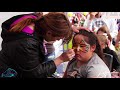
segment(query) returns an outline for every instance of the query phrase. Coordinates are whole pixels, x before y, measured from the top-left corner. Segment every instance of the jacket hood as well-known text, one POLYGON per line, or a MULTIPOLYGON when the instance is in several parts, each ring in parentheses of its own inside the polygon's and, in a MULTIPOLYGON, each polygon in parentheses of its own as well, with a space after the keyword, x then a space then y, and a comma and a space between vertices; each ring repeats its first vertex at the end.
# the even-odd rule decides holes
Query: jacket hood
MULTIPOLYGON (((13 24, 14 22, 20 18, 26 15, 32 15, 32 14, 22 14, 22 15, 13 16, 14 16, 2 23, 2 26, 1 27, 2 27, 2 32, 1 32, 1 36, 4 42, 8 42, 9 41, 15 40, 21 37, 25 36, 24 33, 22 33, 20 34, 20 33, 16 33, 16 32, 9 32, 12 23, 13 24)), ((33 15, 34 15, 34 14, 33 15)))

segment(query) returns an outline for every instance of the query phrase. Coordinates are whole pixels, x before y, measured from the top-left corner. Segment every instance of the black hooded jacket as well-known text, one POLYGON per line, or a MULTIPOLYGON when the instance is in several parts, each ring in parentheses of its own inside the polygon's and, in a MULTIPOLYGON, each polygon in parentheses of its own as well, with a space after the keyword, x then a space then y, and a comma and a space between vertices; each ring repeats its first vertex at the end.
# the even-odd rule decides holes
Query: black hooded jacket
MULTIPOLYGON (((10 30, 10 25, 16 20, 23 16, 24 15, 18 15, 9 19, 2 23, 2 31, 1 36, 3 40, 2 43, 2 50, 0 52, 0 74, 5 71, 8 67, 10 67, 16 70, 18 74, 18 78, 45 78, 52 75, 55 71, 56 70, 56 66, 54 62, 53 61, 45 62, 44 50, 43 43, 43 39, 42 37, 38 37, 38 36, 35 31, 33 34, 33 35, 22 32, 18 33, 8 32, 9 28, 10 30)), ((28 14, 23 14, 26 15, 30 15, 28 14)))

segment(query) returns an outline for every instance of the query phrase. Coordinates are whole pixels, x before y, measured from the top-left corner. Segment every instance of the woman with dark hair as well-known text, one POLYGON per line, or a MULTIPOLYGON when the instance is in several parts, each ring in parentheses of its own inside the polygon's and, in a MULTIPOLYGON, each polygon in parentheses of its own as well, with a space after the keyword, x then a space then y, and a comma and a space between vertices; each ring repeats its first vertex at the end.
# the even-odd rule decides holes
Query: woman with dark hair
POLYGON ((111 78, 111 75, 109 69, 102 59, 103 59, 103 54, 97 38, 95 34, 92 32, 90 32, 85 29, 81 29, 80 28, 79 33, 76 33, 73 38, 73 48, 75 52, 75 57, 69 62, 65 73, 63 77, 64 78, 111 78))
POLYGON ((57 58, 56 59, 51 61, 45 62, 45 50, 46 50, 43 44, 44 40, 48 41, 47 42, 51 41, 55 41, 60 39, 64 39, 64 43, 65 41, 66 43, 70 40, 71 40, 73 29, 72 31, 71 25, 67 17, 62 13, 52 13, 52 12, 40 17, 39 16, 38 14, 27 14, 15 16, 2 23, 2 31, 1 36, 3 40, 2 45, 2 49, 0 52, 0 70, 1 70, 0 74, 6 70, 9 67, 17 71, 18 75, 16 76, 19 78, 27 77, 38 78, 46 78, 50 76, 56 71, 56 67, 62 63, 63 62, 68 61, 72 59, 74 55, 74 51, 71 49, 67 51, 62 54, 57 58))

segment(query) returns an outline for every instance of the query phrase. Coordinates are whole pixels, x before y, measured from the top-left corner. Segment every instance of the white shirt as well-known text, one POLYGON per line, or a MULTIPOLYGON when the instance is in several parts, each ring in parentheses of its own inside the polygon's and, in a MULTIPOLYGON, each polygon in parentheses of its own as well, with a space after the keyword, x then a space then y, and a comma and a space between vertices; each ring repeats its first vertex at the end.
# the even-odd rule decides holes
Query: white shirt
MULTIPOLYGON (((111 37, 116 39, 118 32, 118 28, 116 20, 113 18, 104 18, 100 17, 102 18, 97 18, 103 20, 107 26, 109 30, 111 37)), ((91 30, 94 28, 92 27, 94 22, 96 19, 90 20, 89 21, 90 16, 89 15, 85 21, 83 26, 91 30)))
POLYGON ((104 18, 104 20, 108 27, 111 37, 116 39, 118 32, 118 28, 116 20, 113 18, 104 18))

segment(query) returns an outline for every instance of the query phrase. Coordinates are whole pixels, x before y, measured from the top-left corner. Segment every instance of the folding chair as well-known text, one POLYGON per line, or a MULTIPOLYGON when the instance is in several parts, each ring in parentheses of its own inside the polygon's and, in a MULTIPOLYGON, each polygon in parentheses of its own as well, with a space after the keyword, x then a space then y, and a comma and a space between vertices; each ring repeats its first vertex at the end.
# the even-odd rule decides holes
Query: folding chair
POLYGON ((112 70, 113 57, 111 54, 104 53, 104 60, 110 71, 112 70))

